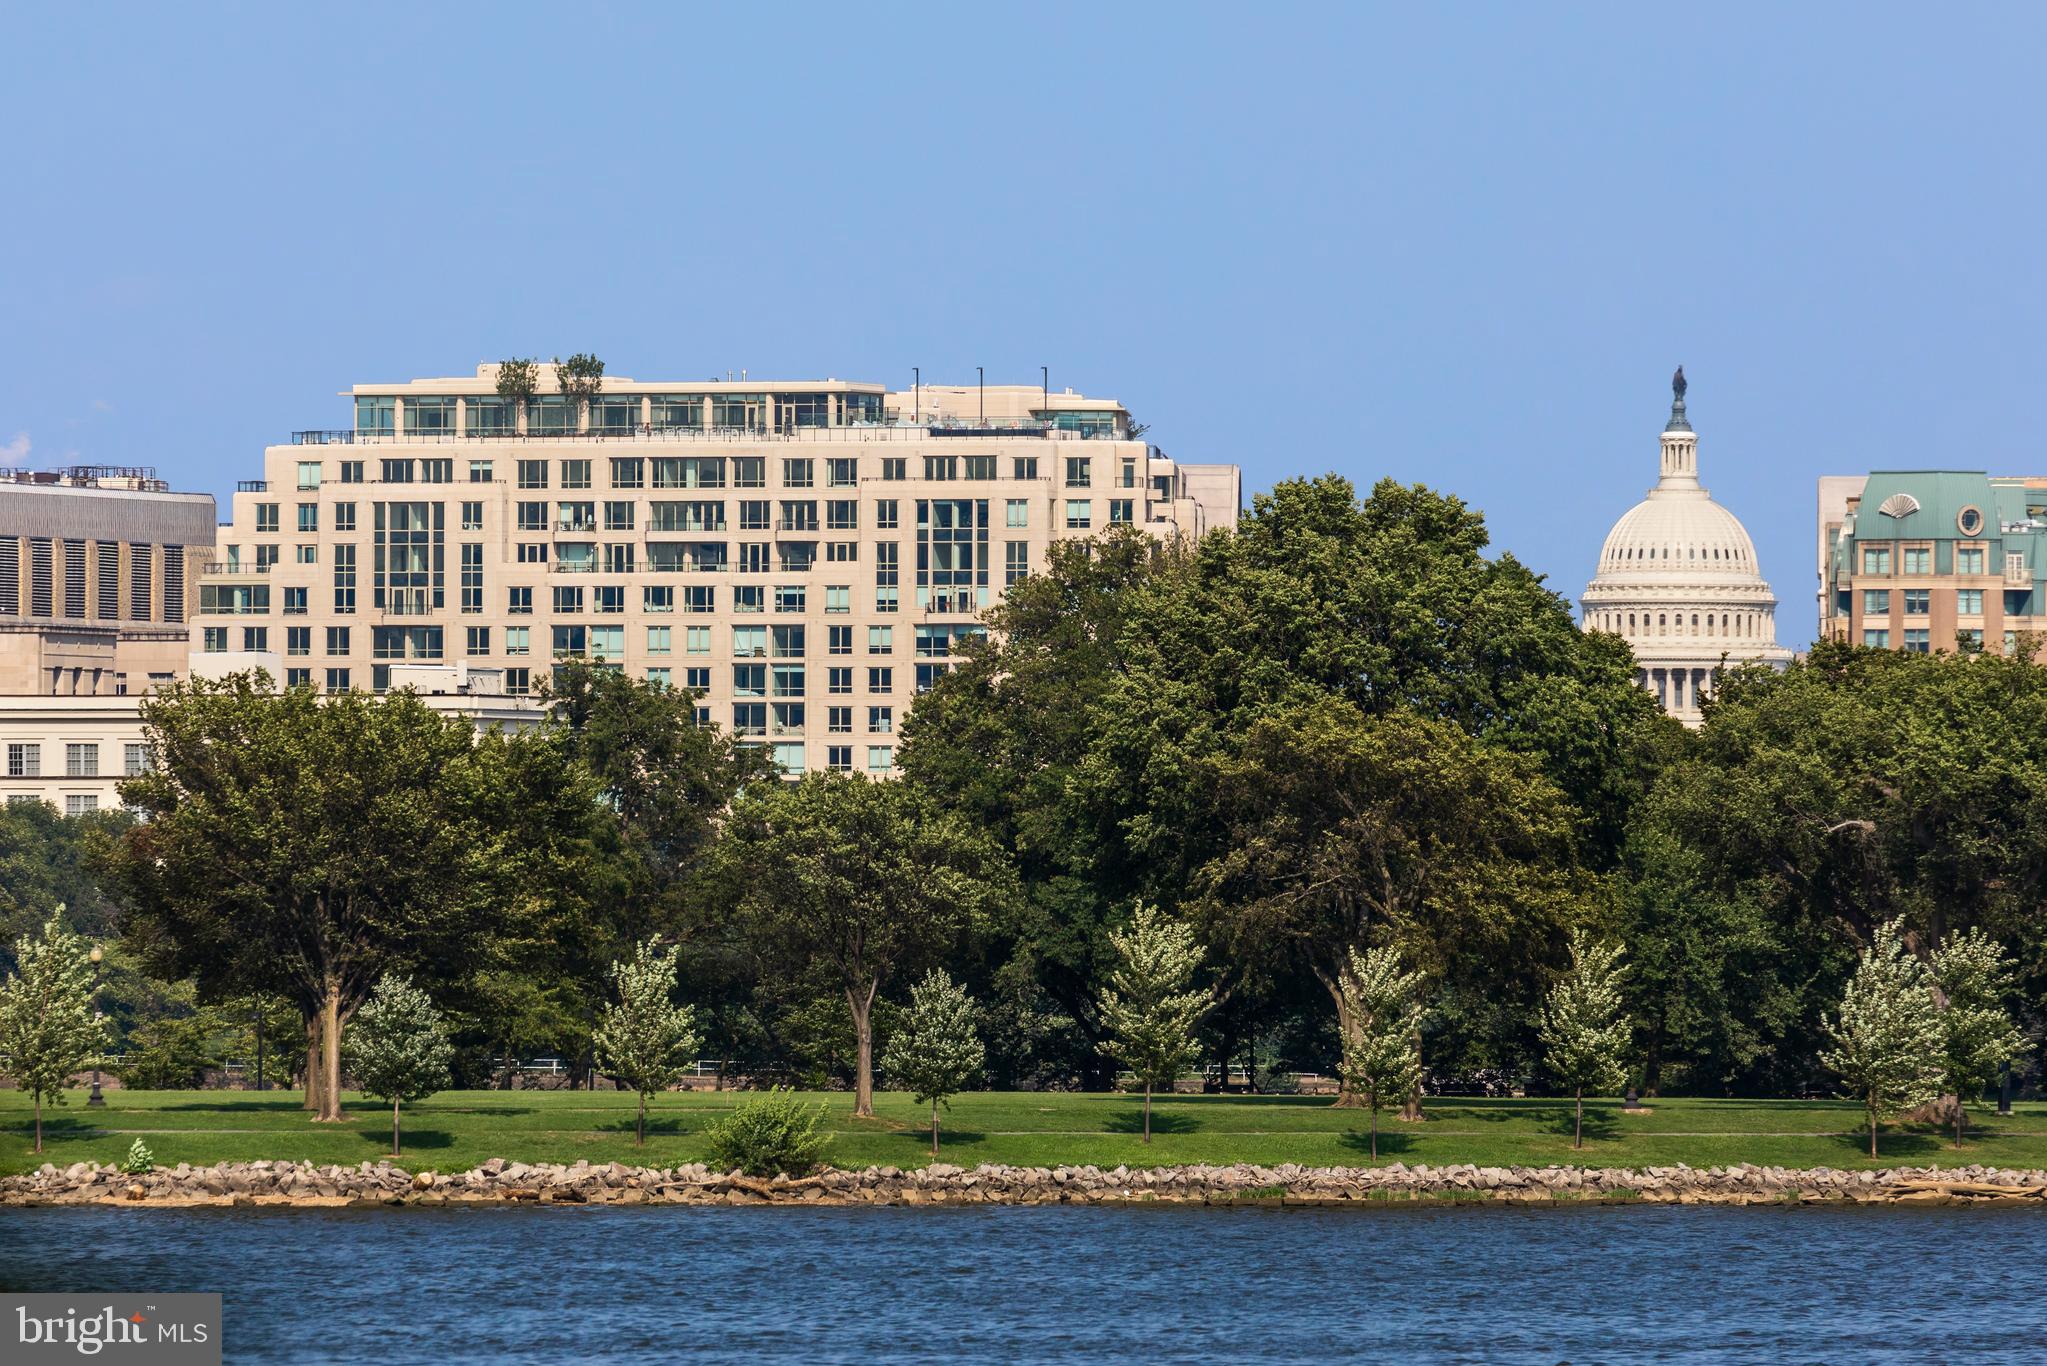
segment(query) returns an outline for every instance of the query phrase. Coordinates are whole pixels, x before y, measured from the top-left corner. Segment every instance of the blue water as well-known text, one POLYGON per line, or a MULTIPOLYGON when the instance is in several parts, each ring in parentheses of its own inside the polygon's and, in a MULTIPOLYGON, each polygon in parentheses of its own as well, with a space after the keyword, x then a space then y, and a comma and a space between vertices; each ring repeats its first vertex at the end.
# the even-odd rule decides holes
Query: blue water
POLYGON ((322 1211, 15 1210, 0 1212, 0 1289, 221 1292, 228 1358, 233 1361, 643 1361, 673 1359, 1302 1361, 1323 1358, 1560 1362, 1667 1360, 1834 1361, 2047 1359, 2047 1213, 1995 1210, 1620 1208, 1567 1210, 849 1209, 646 1209, 322 1211))

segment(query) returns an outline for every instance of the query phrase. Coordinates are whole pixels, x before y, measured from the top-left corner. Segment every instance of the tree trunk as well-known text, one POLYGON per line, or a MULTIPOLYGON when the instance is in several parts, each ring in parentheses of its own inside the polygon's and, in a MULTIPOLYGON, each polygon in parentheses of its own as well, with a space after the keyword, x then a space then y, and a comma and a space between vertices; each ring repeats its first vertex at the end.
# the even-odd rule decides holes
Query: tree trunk
POLYGON ((939 1101, 934 1097, 932 1104, 931 1131, 932 1146, 931 1151, 934 1160, 939 1156, 939 1101))
POLYGON ((1143 1127, 1143 1142, 1148 1145, 1151 1141, 1152 1081, 1147 1077, 1145 1085, 1145 1093, 1143 1127))
POLYGON ((392 1137, 393 1143, 392 1154, 395 1158, 401 1154, 400 1131, 400 1109, 401 1101, 394 1097, 393 1106, 393 1118, 392 1137))
POLYGON ((1959 1094, 1957 1093, 1954 1119, 1955 1123, 1955 1148, 1959 1151, 1963 1146, 1964 1114, 1959 1094))
POLYGON ((40 1153, 43 1149, 41 1092, 37 1090, 33 1095, 34 1112, 34 1146, 33 1151, 40 1153))
POLYGON ((319 1110, 315 1116, 315 1122, 338 1123, 344 1120, 341 1105, 341 1064, 340 1057, 341 1027, 340 982, 330 977, 321 1009, 320 1030, 322 1080, 319 1110))
POLYGON ((1661 1040, 1660 1033, 1652 1039, 1646 1054, 1643 1093, 1646 1098, 1654 1098, 1659 1095, 1661 1054, 1661 1040))
POLYGON ((303 1108, 318 1117, 323 1108, 320 1096, 321 1079, 323 1075, 321 1064, 322 1053, 319 1012, 316 1010, 305 1018, 305 1027, 307 1042, 303 1108))
MULTIPOLYGON (((1423 1105, 1420 1080, 1415 1089, 1404 1100, 1398 1117, 1402 1122, 1417 1123, 1427 1120, 1423 1105)), ((1422 1048, 1420 1035, 1418 1029, 1413 1037, 1415 1055, 1420 1062, 1422 1048)))
POLYGON ((1583 1097, 1582 1086, 1578 1086, 1575 1093, 1574 1149, 1583 1149, 1582 1135, 1583 1097))
POLYGON ((861 990, 848 985, 846 993, 857 1039, 854 1117, 873 1118, 873 1047, 871 1020, 871 1009, 878 987, 878 980, 870 979, 861 990))
MULTIPOLYGON (((1335 1003, 1339 1030, 1339 1046, 1346 1054, 1361 1035, 1361 1025, 1350 1008, 1349 997, 1345 989, 1349 971, 1347 966, 1339 968, 1333 977, 1317 969, 1316 973, 1335 1003)), ((1339 1066, 1339 1089, 1332 1108, 1360 1108, 1364 1103, 1363 1098, 1352 1088, 1343 1074, 1344 1068, 1339 1066)))
POLYGON ((1376 1163, 1378 1157, 1377 1148, 1377 1121, 1378 1105, 1375 1103, 1370 1105, 1370 1156, 1372 1161, 1376 1163))
POLYGON ((1870 1157, 1875 1160, 1878 1156, 1878 1118, 1875 1106, 1871 1105, 1869 1109, 1870 1157))
POLYGON ((647 1106, 647 1094, 644 1090, 639 1093, 639 1107, 636 1131, 636 1143, 642 1146, 644 1145, 644 1130, 647 1106))

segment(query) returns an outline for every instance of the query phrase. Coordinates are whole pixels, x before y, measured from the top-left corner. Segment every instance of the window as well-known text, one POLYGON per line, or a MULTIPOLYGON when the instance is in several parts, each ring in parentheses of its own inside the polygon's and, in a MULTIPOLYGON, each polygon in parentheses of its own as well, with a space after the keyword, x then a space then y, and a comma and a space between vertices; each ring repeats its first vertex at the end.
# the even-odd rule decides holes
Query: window
POLYGON ((836 772, 851 772, 853 750, 851 746, 828 746, 826 752, 828 770, 836 772))
POLYGON ((883 481, 904 481, 907 477, 907 457, 884 457, 881 461, 881 472, 883 481))
POLYGON ((380 462, 380 478, 384 483, 414 483, 414 462, 409 459, 385 459, 380 462))
POLYGON ((923 478, 929 481, 949 481, 957 478, 957 458, 950 456, 925 456, 923 462, 923 478))
POLYGON ((543 531, 547 529, 547 504, 543 501, 523 501, 516 505, 515 514, 517 531, 543 531))
POLYGON ((517 563, 546 563, 548 559, 548 545, 544 543, 522 542, 515 545, 515 559, 517 563))
POLYGON ((624 627, 619 625, 598 625, 589 628, 589 648, 592 656, 599 659, 618 660, 625 654, 624 639, 624 627))
POLYGON ((1958 641, 1962 649, 1967 652, 1980 652, 1983 646, 1984 634, 1982 628, 1965 628, 1957 632, 1958 641))
POLYGON ((357 460, 355 461, 343 461, 339 463, 340 482, 347 484, 353 483, 358 484, 364 482, 364 462, 357 460))
POLYGON ((264 652, 268 650, 267 627, 257 626, 243 627, 243 650, 249 652, 264 652))
POLYGON ((800 585, 776 585, 775 590, 775 605, 774 610, 778 613, 802 613, 806 608, 806 586, 800 585))
POLYGON ((362 435, 385 436, 393 434, 396 429, 395 419, 396 401, 394 396, 357 396, 356 401, 356 431, 362 435))
POLYGON ((299 564, 318 564, 317 545, 311 544, 301 544, 295 548, 295 562, 299 564))
POLYGON ((302 687, 311 687, 311 670, 301 667, 293 667, 285 669, 285 685, 287 689, 302 687))
POLYGON ((552 592, 552 611, 558 615, 571 615, 580 614, 584 609, 584 596, 581 586, 555 586, 552 592))
POLYGON ((1890 574, 1890 547, 1863 547, 1863 574, 1890 574))
POLYGON ((533 589, 529 587, 510 587, 508 591, 508 614, 517 615, 533 613, 533 589))
POLYGON ((770 705, 770 722, 772 735, 800 734, 805 727, 805 704, 800 702, 775 702, 770 705))
POLYGON ((858 526, 857 507, 857 500, 829 500, 826 504, 826 529, 838 531, 857 530, 858 526))
POLYGON ((800 776, 805 772, 804 747, 801 743, 778 743, 773 746, 772 754, 775 762, 787 776, 800 776))
POLYGON ((807 488, 813 485, 813 461, 809 458, 784 458, 783 463, 783 486, 789 488, 807 488))
POLYGON ((685 688, 700 694, 708 691, 711 686, 711 669, 707 667, 690 667, 685 669, 685 688))
POLYGON ((1091 485, 1091 458, 1086 456, 1068 456, 1065 460, 1065 486, 1071 488, 1083 488, 1091 485))
POLYGON ((770 668, 772 696, 780 698, 800 698, 806 695, 806 666, 798 664, 777 664, 770 668))
POLYGON ((346 656, 350 651, 350 628, 346 626, 327 626, 325 630, 325 652, 330 655, 346 656))
POLYGON ((72 778, 99 777, 98 745, 94 743, 66 743, 66 776, 72 778))
POLYGON ((588 627, 576 625, 557 625, 552 628, 551 646, 554 657, 580 657, 588 653, 588 627))
POLYGON ((1931 550, 1926 547, 1907 547, 1902 552, 1902 572, 1907 575, 1923 575, 1931 573, 1931 550))
POLYGON ((828 641, 827 652, 831 655, 850 655, 853 651, 853 628, 849 626, 832 625, 827 627, 827 637, 828 641))
POLYGON ((465 653, 471 656, 487 656, 491 653, 490 639, 491 629, 487 626, 470 626, 466 628, 465 653))
POLYGON ((830 694, 850 695, 853 691, 853 669, 849 667, 833 667, 828 669, 827 690, 830 694))
POLYGON ((646 680, 650 687, 658 691, 665 691, 671 686, 671 670, 666 667, 656 667, 650 666, 645 669, 646 680))
POLYGON ((592 460, 586 459, 565 459, 560 462, 560 488, 567 490, 580 489, 587 489, 591 488, 592 460))
POLYGON ((893 627, 886 625, 881 626, 870 626, 868 630, 867 649, 870 654, 889 654, 893 652, 893 627))
POLYGON ((517 462, 517 487, 522 489, 545 488, 548 483, 548 462, 543 459, 522 459, 517 462))
POLYGON ((1016 456, 1012 462, 1012 478, 1019 480, 1034 480, 1038 479, 1038 456, 1016 456))
POLYGON ((733 590, 733 613, 738 614, 763 613, 766 609, 766 590, 764 585, 736 585, 733 590))
POLYGON ((839 542, 826 542, 826 562, 831 563, 855 563, 858 558, 858 542, 839 542))
POLYGON ((741 657, 764 657, 767 649, 767 629, 764 625, 732 626, 732 653, 741 657))
POLYGON ((322 467, 319 461, 302 461, 297 463, 297 487, 301 490, 310 490, 317 489, 321 482, 322 467))
POLYGON ((333 547, 334 611, 338 614, 353 614, 356 604, 356 546, 343 544, 333 547))
POLYGON ((483 609, 484 580, 483 561, 484 546, 480 543, 460 544, 460 610, 465 613, 481 613, 483 609))
POLYGON ((419 461, 421 482, 434 483, 453 483, 453 460, 449 458, 438 458, 419 461))
POLYGON ((733 666, 733 694, 740 697, 765 697, 767 685, 767 666, 763 664, 738 664, 733 666))
POLYGON ((893 706, 873 706, 868 708, 868 732, 875 734, 893 734, 893 706))
POLYGON ((600 614, 622 614, 625 610, 625 594, 626 590, 624 585, 602 585, 594 588, 594 610, 600 614))
POLYGON ((685 653, 692 655, 708 655, 711 651, 711 628, 707 626, 691 626, 685 628, 685 653))
POLYGON ((851 734, 853 728, 852 719, 854 710, 849 706, 829 706, 827 710, 827 732, 833 734, 851 734))
POLYGON ((140 742, 125 742, 124 747, 124 776, 135 776, 152 771, 154 767, 152 750, 149 744, 140 742))
POLYGON ((876 500, 875 507, 875 524, 877 529, 896 529, 899 525, 899 504, 897 499, 876 500))
POLYGON ((1914 653, 1930 653, 1930 633, 1929 629, 1919 629, 1906 629, 1903 634, 1905 652, 1914 653))
POLYGON ((1979 575, 1984 573, 1985 553, 1982 547, 1958 547, 1955 552, 1955 570, 1956 574, 1979 575))
POLYGON ((611 486, 616 489, 636 489, 644 487, 644 461, 638 457, 618 457, 610 460, 611 486))
POLYGON ((996 457, 992 455, 969 455, 963 457, 964 477, 970 481, 993 481, 996 477, 996 457))
POLYGON ((771 628, 771 652, 775 658, 803 658, 806 652, 806 628, 801 625, 777 625, 771 628))
POLYGON ((765 457, 734 457, 732 462, 733 470, 733 486, 737 488, 766 488, 765 467, 765 457))
POLYGON ((671 653, 673 628, 668 626, 650 626, 646 628, 646 652, 651 655, 664 656, 671 653))
MULTIPOLYGON (((694 585, 684 587, 683 611, 691 613, 709 613, 715 611, 715 589, 709 585, 694 585)), ((734 610, 738 610, 736 596, 734 610)))
POLYGON ((675 605, 674 588, 670 585, 643 587, 643 611, 650 613, 673 613, 675 605))
POLYGON ((825 612, 830 613, 849 613, 851 609, 851 585, 844 586, 826 586, 825 591, 825 612))
POLYGON ((333 505, 333 529, 338 532, 353 532, 357 529, 356 506, 355 502, 340 502, 333 505))
POLYGON ((1023 528, 1028 526, 1028 515, 1029 501, 1025 499, 1008 499, 1006 503, 1006 525, 1012 528, 1023 528))
POLYGON ((1956 608, 1958 615, 1966 616, 1981 615, 1983 611, 1983 589, 1961 589, 1956 591, 1956 608))
POLYGON ((290 656, 304 656, 311 654, 311 628, 307 626, 288 626, 286 630, 286 654, 290 656))
POLYGON ((40 743, 9 743, 7 747, 7 776, 12 777, 40 778, 40 743))
POLYGON ((508 655, 530 655, 531 626, 509 626, 504 629, 504 652, 508 655))
POLYGON ((308 613, 308 601, 309 589, 305 587, 286 587, 283 591, 283 613, 287 615, 303 615, 308 613))
POLYGON ((589 431, 614 434, 629 432, 640 424, 640 398, 636 395, 600 394, 588 400, 589 431))
POLYGON ((325 691, 332 693, 347 692, 350 688, 350 669, 345 667, 336 667, 325 670, 325 691))
POLYGON ((461 504, 461 516, 460 529, 467 531, 481 530, 483 526, 483 503, 479 501, 466 501, 461 504))
POLYGON ((443 658, 443 628, 436 626, 373 626, 372 631, 373 658, 381 660, 438 660, 443 658))
POLYGON ((1863 636, 1863 645, 1871 647, 1887 648, 1889 644, 1889 630, 1875 629, 1865 629, 1863 636))
POLYGON ((1109 521, 1111 525, 1132 523, 1134 515, 1134 501, 1129 499, 1110 499, 1108 506, 1109 521))
POLYGON ((504 675, 506 691, 513 695, 525 695, 531 691, 530 668, 507 668, 504 675))
POLYGON ((279 503, 256 503, 255 508, 255 530, 259 533, 279 531, 279 503))
POLYGON ((1029 574, 1029 546, 1027 542, 1019 541, 1008 541, 1005 546, 1005 586, 1013 585, 1029 574))
POLYGON ((604 502, 604 529, 608 531, 632 530, 634 526, 634 515, 635 505, 630 501, 612 501, 604 502))
POLYGON ((471 396, 464 400, 464 414, 467 433, 472 436, 508 436, 517 432, 517 409, 515 400, 496 396, 471 396))
POLYGON ((1091 527, 1091 504, 1086 500, 1068 500, 1065 505, 1065 524, 1068 529, 1087 529, 1091 527))
POLYGON ((493 481, 493 462, 489 460, 473 459, 469 463, 469 482, 474 483, 488 483, 493 481))
POLYGON ((893 670, 891 666, 869 667, 868 674, 868 692, 885 694, 893 692, 893 670))
POLYGON ((318 505, 313 503, 298 503, 296 507, 296 526, 299 533, 316 533, 318 529, 318 505))
POLYGON ((98 807, 98 797, 93 794, 66 794, 66 816, 74 817, 85 815, 96 811, 98 807))
POLYGON ((826 461, 827 467, 827 482, 829 487, 853 487, 857 485, 857 460, 853 458, 831 458, 826 461))
POLYGON ((1903 609, 1906 615, 1927 615, 1930 611, 1931 589, 1905 589, 1903 593, 1903 609))
POLYGON ((650 398, 651 425, 657 429, 682 427, 699 428, 704 425, 704 401, 702 395, 655 395, 650 398))
POLYGON ((893 746, 871 745, 867 749, 867 768, 870 773, 883 773, 891 771, 893 767, 893 746))

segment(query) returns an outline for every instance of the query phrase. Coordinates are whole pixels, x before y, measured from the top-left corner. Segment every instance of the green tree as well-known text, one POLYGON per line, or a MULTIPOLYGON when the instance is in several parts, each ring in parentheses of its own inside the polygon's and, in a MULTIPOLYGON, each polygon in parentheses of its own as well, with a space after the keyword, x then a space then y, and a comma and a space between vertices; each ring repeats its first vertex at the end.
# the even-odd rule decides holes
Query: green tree
POLYGON ((662 951, 655 940, 649 939, 637 945, 632 958, 613 965, 616 1000, 605 1008, 596 1032, 595 1045, 599 1067, 635 1088, 639 1098, 636 1141, 643 1145, 648 1097, 678 1080, 694 1056, 700 1041, 693 1008, 672 1002, 677 975, 676 951, 662 951))
POLYGON ((1419 1091, 1423 1073, 1415 1042, 1420 1033, 1423 1011, 1420 1001, 1421 974, 1402 971, 1398 951, 1388 946, 1353 952, 1346 977, 1347 1014, 1354 1023, 1353 1035, 1345 1041, 1342 1063, 1342 1084, 1362 1098, 1370 1113, 1370 1157, 1377 1161, 1378 1114, 1389 1099, 1402 1101, 1419 1091))
POLYGON ((499 396, 516 404, 522 409, 531 401, 538 388, 538 363, 536 358, 511 358, 500 361, 497 374, 496 391, 499 396))
POLYGON ((1905 947, 1901 923, 1895 920, 1878 926, 1844 993, 1837 1015, 1822 1022, 1831 1044, 1820 1057, 1864 1103, 1868 1115, 1871 1158, 1878 1156, 1878 1129, 1883 1116, 1937 1098, 1943 1078, 1945 1033, 1925 966, 1905 947))
POLYGON ((2026 1042, 2003 1005, 2010 992, 2014 963, 1997 943, 1977 928, 1951 935, 1931 956, 1930 968, 1941 1009, 1943 1087, 1955 1097, 1955 1147, 1962 1147, 1965 1103, 1991 1081, 2001 1066, 2021 1053, 2026 1042))
POLYGON ((593 354, 577 352, 565 361, 557 356, 553 362, 561 391, 570 398, 572 407, 578 407, 602 391, 605 364, 593 354))
POLYGON ((1582 931, 1572 931, 1569 966, 1551 988, 1542 1011, 1538 1030, 1551 1074, 1575 1093, 1574 1148, 1583 1148, 1583 1101, 1585 1092, 1616 1091, 1626 1079, 1624 1062, 1633 1029, 1622 1012, 1621 984, 1625 975, 1619 946, 1590 940, 1582 931))
POLYGON ((420 1100, 450 1085, 453 1048, 429 996, 401 977, 385 975, 358 1012, 346 1048, 349 1071, 364 1093, 392 1103, 392 1155, 400 1155, 400 1108, 403 1102, 420 1100))
POLYGON ((979 1074, 986 1055, 975 1029, 976 1009, 971 997, 942 970, 934 968, 912 991, 910 1008, 890 1039, 882 1055, 883 1071, 901 1086, 912 1091, 915 1103, 931 1105, 931 1151, 934 1158, 939 1154, 939 1109, 979 1074))
MULTIPOLYGON (((1573 860, 1571 809, 1531 759, 1485 745, 1453 725, 1400 710, 1369 717, 1341 698, 1323 698, 1254 720, 1233 753, 1209 766, 1215 799, 1228 820, 1229 842, 1196 874, 1197 904, 1213 942, 1244 959, 1305 966, 1335 1006, 1340 1046, 1352 1047, 1359 1033, 1348 976, 1354 953, 1384 942, 1438 982, 1482 984, 1495 997, 1511 991, 1549 944, 1582 918, 1595 889, 1573 860)), ((1419 1118, 1418 1097, 1409 1097, 1407 1115, 1419 1118)), ((1347 1088, 1338 1105, 1363 1103, 1347 1088)))
POLYGON ((1156 906, 1139 902, 1127 929, 1109 935, 1116 962, 1099 1002, 1099 1015, 1109 1034, 1107 1050, 1129 1067, 1144 1087, 1143 1142, 1151 1142, 1152 1097, 1156 1085, 1172 1086, 1179 1073, 1197 1060, 1196 1026, 1212 1004, 1212 992, 1191 987, 1202 957, 1191 927, 1163 916, 1156 906))
POLYGON ((285 996, 301 1014, 307 1039, 308 1106, 320 1121, 339 1122, 342 1029, 381 977, 391 971, 448 978, 484 965, 505 925, 537 919, 536 901, 565 879, 537 863, 565 837, 532 815, 594 804, 588 784, 556 766, 545 784, 523 769, 531 744, 475 735, 466 719, 439 717, 411 695, 318 697, 306 688, 274 694, 261 675, 183 682, 142 702, 142 713, 160 761, 155 770, 123 781, 123 798, 149 818, 110 846, 105 865, 130 902, 123 934, 157 976, 195 979, 202 1002, 268 991, 285 996))
POLYGON ((846 1000, 856 1035, 855 1115, 873 1116, 873 1005, 880 988, 898 971, 909 971, 987 923, 993 910, 1009 899, 1014 875, 989 837, 959 816, 937 810, 921 792, 907 784, 828 773, 746 790, 734 801, 725 837, 716 848, 713 875, 740 940, 785 972, 827 971, 846 1000))
POLYGON ((93 975, 87 942, 68 928, 60 905, 42 926, 40 935, 23 935, 14 944, 15 972, 0 988, 0 1053, 5 1053, 16 1087, 31 1094, 34 1110, 34 1151, 42 1152, 42 1112, 44 1099, 62 1105, 64 1083, 105 1045, 105 1023, 93 1007, 93 975))
POLYGON ((91 862, 95 843, 115 835, 134 822, 125 812, 99 812, 73 817, 62 816, 49 802, 31 801, 0 804, 0 968, 6 967, 5 948, 21 935, 39 929, 46 918, 46 907, 61 903, 67 907, 67 922, 95 943, 113 936, 120 907, 100 885, 91 862))

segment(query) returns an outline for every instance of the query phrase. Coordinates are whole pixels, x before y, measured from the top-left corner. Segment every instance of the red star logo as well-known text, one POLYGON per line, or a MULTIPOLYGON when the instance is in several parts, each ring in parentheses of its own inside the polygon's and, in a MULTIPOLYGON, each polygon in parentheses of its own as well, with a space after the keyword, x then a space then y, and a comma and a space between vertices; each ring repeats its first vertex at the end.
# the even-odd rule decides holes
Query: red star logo
POLYGON ((137 1312, 130 1316, 130 1321, 139 1324, 147 1321, 144 1315, 137 1312))

